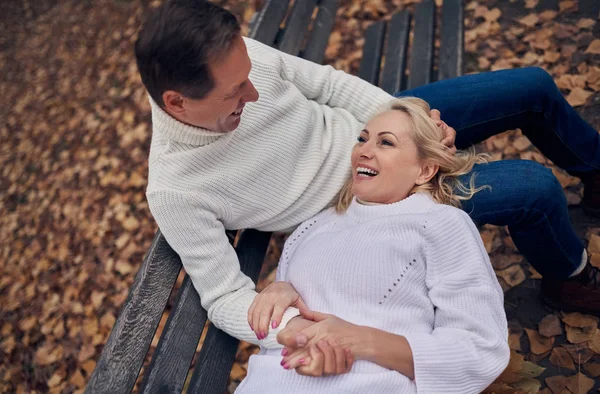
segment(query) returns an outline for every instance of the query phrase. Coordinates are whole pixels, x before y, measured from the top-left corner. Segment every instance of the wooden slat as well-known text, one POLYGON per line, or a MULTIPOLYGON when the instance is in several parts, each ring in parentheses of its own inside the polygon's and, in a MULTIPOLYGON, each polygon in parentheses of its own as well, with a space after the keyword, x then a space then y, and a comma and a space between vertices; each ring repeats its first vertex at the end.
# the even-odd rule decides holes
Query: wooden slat
POLYGON ((456 77, 462 74, 464 45, 464 37, 463 28, 464 24, 463 5, 463 0, 444 0, 442 11, 441 42, 440 47, 438 67, 438 80, 456 77))
POLYGON ((105 393, 110 394, 127 393, 132 390, 157 327, 181 267, 181 262, 178 255, 169 246, 162 234, 158 231, 135 279, 127 299, 113 328, 85 391, 87 393, 105 393))
POLYGON ((170 312, 159 342, 141 386, 140 392, 149 394, 157 392, 180 393, 184 386, 186 378, 207 318, 207 313, 201 306, 199 296, 187 274, 178 293, 173 309, 170 312))
POLYGON ((410 19, 410 15, 406 9, 393 15, 389 27, 388 40, 384 67, 382 75, 381 88, 387 92, 393 94, 398 91, 405 88, 404 76, 406 69, 407 49, 409 41, 410 19))
POLYGON ((313 25, 308 41, 304 50, 301 55, 304 58, 319 64, 323 63, 325 51, 329 40, 329 37, 334 25, 337 8, 337 0, 322 0, 319 6, 319 10, 313 25))
POLYGON ((408 88, 410 89, 430 83, 432 74, 434 48, 435 6, 434 0, 425 0, 421 3, 417 4, 415 14, 415 23, 410 66, 410 73, 408 81, 408 88))
MULTIPOLYGON (((228 377, 232 367, 237 349, 238 340, 211 326, 208 331, 193 373, 188 390, 193 393, 221 393, 225 390, 228 377)), ((236 248, 242 271, 256 283, 260 272, 272 233, 261 232, 254 230, 246 230, 241 234, 236 248)))
POLYGON ((363 48, 363 56, 360 64, 358 76, 372 84, 377 85, 379 77, 379 72, 381 61, 383 44, 385 36, 385 28, 386 26, 384 21, 380 21, 374 23, 367 28, 365 35, 365 42, 363 48))
POLYGON ((268 45, 272 46, 279 31, 279 27, 286 14, 290 0, 267 0, 266 4, 262 8, 253 26, 253 29, 250 33, 249 37, 268 45))
POLYGON ((312 15, 317 4, 317 0, 305 0, 301 1, 295 1, 291 12, 287 20, 284 32, 278 47, 278 49, 284 52, 295 56, 299 53, 308 29, 312 15))

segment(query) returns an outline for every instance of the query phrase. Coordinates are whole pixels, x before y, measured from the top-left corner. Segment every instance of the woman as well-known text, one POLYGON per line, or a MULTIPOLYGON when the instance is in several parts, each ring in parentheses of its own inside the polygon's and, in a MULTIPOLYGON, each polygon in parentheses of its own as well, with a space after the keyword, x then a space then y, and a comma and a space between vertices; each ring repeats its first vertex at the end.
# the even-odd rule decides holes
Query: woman
MULTIPOLYGON (((468 172, 481 158, 471 153, 452 154, 442 143, 443 131, 428 116, 429 106, 419 98, 396 99, 381 113, 372 119, 361 133, 352 154, 352 177, 342 191, 336 206, 303 223, 287 240, 279 265, 275 287, 283 289, 289 304, 303 300, 309 308, 320 312, 303 312, 304 317, 310 317, 315 321, 291 332, 301 346, 283 350, 264 349, 250 359, 247 376, 238 389, 238 393, 385 393, 389 392, 456 393, 479 393, 500 374, 508 363, 507 322, 503 307, 503 295, 476 228, 466 213, 454 207, 479 190, 459 184, 457 177, 468 172)), ((273 305, 267 296, 258 296, 250 311, 250 325, 258 324, 254 317, 271 313, 273 305)), ((277 338, 284 344, 292 326, 293 318, 277 338)))

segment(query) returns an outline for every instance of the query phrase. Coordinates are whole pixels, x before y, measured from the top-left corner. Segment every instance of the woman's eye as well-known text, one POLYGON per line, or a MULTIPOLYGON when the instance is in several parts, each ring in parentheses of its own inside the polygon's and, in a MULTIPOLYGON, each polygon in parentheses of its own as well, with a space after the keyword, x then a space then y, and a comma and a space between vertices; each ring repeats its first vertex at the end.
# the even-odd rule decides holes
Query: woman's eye
POLYGON ((357 139, 357 140, 359 143, 363 143, 367 141, 366 140, 364 137, 360 136, 357 139))
POLYGON ((382 145, 390 146, 394 146, 392 142, 386 139, 383 139, 381 142, 382 145))

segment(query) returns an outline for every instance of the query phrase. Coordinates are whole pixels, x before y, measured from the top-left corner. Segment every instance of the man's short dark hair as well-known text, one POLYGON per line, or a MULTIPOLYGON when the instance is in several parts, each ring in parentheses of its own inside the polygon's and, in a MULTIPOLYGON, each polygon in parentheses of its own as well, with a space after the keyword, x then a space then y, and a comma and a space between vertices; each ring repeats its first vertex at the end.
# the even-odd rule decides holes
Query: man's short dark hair
POLYGON ((175 90, 188 97, 196 99, 204 98, 214 87, 214 80, 210 72, 209 63, 227 53, 241 30, 238 20, 232 13, 206 0, 168 0, 151 14, 143 26, 135 44, 135 54, 142 81, 154 101, 164 107, 162 96, 166 90, 175 90))

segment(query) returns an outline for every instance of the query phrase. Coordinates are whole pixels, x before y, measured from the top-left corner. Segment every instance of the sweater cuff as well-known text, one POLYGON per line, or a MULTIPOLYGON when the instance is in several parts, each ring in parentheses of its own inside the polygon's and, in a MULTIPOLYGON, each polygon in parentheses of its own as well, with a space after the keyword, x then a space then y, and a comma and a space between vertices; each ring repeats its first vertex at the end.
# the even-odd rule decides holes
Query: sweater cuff
POLYGON ((283 346, 277 342, 277 334, 286 327, 288 322, 293 318, 300 315, 300 310, 296 308, 292 307, 288 307, 284 313, 281 321, 278 327, 274 329, 270 329, 266 338, 261 341, 259 341, 259 345, 264 348, 271 349, 283 348, 283 346))

